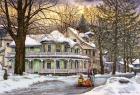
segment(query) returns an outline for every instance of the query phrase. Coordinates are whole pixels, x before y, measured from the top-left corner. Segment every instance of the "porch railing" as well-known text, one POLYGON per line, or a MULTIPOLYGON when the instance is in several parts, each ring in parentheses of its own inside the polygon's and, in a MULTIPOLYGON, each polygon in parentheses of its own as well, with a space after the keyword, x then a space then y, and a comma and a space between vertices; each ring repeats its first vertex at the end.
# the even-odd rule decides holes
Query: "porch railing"
MULTIPOLYGON (((51 74, 64 73, 82 73, 87 72, 87 69, 47 69, 43 70, 44 69, 40 70, 41 71, 37 73, 45 73, 48 74, 46 73, 51 74)), ((29 70, 26 72, 34 73, 34 71, 33 70, 29 70)))
MULTIPOLYGON (((87 55, 78 53, 68 52, 28 52, 27 54, 26 52, 26 57, 30 57, 34 56, 39 57, 45 57, 43 56, 49 57, 50 56, 51 57, 56 56, 60 56, 67 57, 65 56, 72 57, 78 57, 85 58, 89 58, 87 55)), ((6 54, 8 55, 5 57, 14 57, 15 56, 15 52, 11 52, 6 54)))

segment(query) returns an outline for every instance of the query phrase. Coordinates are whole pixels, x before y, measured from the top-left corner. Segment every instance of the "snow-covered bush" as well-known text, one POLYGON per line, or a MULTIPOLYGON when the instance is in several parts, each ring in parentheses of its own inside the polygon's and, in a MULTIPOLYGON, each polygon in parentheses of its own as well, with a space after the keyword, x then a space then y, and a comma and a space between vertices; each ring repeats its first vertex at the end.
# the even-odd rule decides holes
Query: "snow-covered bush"
POLYGON ((120 77, 112 77, 108 79, 106 84, 95 88, 89 92, 82 94, 83 95, 140 95, 140 84, 137 84, 136 82, 126 78, 120 77), (119 81, 127 81, 127 83, 122 83, 119 81))

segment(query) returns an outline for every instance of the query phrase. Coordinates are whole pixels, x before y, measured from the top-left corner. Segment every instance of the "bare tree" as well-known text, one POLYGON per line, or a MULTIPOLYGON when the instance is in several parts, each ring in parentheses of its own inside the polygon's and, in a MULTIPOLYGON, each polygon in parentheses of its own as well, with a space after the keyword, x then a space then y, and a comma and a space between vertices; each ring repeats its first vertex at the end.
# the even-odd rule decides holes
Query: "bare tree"
POLYGON ((64 4, 59 6, 59 8, 58 6, 56 10, 57 10, 58 19, 59 21, 57 23, 58 29, 62 31, 66 30, 68 26, 69 28, 70 26, 73 27, 77 28, 76 27, 76 25, 79 19, 80 15, 78 12, 79 12, 79 10, 76 6, 72 5, 71 6, 68 2, 64 4))
POLYGON ((111 53, 113 64, 112 68, 113 66, 112 74, 115 74, 116 70, 116 65, 119 56, 123 57, 125 65, 125 70, 126 68, 126 64, 128 68, 128 61, 131 61, 132 64, 133 50, 136 44, 135 42, 137 38, 136 36, 139 29, 138 30, 139 24, 139 19, 138 21, 139 15, 135 14, 137 13, 135 12, 137 7, 135 5, 134 0, 103 0, 104 4, 99 6, 98 8, 103 14, 104 15, 100 16, 107 23, 107 30, 106 34, 108 37, 106 40, 106 46, 105 48, 111 53))
POLYGON ((45 11, 54 11, 50 9, 56 5, 56 2, 49 3, 53 0, 2 0, 0 5, 1 7, 2 15, 1 15, 3 22, 2 22, 5 28, 10 35, 13 39, 15 42, 16 47, 15 48, 16 53, 15 56, 15 64, 14 73, 17 74, 22 75, 25 70, 25 45, 26 35, 27 35, 29 30, 31 30, 36 23, 36 22, 40 22, 44 19, 49 19, 51 18, 47 18, 45 11), (14 10, 14 13, 12 14, 11 15, 11 10, 14 10))

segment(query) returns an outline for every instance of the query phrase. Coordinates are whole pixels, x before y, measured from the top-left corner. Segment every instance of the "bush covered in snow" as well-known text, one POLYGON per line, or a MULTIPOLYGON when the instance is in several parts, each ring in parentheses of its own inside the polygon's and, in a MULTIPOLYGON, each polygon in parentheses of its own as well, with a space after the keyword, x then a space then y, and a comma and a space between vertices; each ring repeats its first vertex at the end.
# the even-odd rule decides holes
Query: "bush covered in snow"
POLYGON ((120 77, 112 77, 108 79, 105 85, 97 87, 90 91, 86 93, 85 93, 81 95, 140 95, 140 84, 136 83, 136 82, 126 78, 120 77))

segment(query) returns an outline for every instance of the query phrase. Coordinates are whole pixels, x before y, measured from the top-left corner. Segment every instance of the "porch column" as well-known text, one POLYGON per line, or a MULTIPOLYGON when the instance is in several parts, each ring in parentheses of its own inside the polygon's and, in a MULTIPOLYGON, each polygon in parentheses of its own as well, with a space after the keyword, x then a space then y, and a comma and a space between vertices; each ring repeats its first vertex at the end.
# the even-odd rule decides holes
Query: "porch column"
POLYGON ((67 71, 69 75, 70 70, 71 62, 70 64, 70 59, 66 59, 68 60, 67 65, 67 71))
POLYGON ((45 65, 44 61, 45 60, 41 59, 41 66, 42 64, 41 68, 42 67, 40 71, 42 73, 44 73, 45 65), (43 68, 43 66, 44 66, 44 67, 43 68))
POLYGON ((56 59, 54 59, 54 72, 53 72, 55 75, 56 65, 56 59))
POLYGON ((33 73, 33 68, 32 59, 29 59, 29 73, 33 73))

